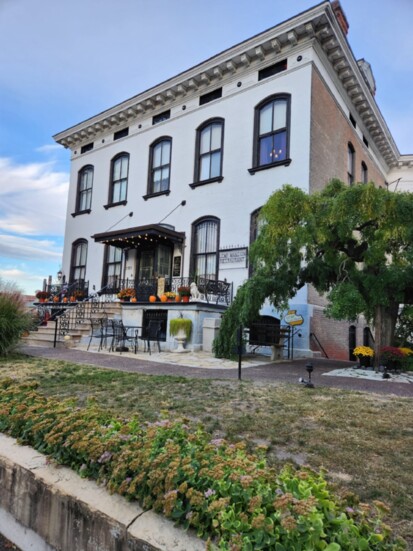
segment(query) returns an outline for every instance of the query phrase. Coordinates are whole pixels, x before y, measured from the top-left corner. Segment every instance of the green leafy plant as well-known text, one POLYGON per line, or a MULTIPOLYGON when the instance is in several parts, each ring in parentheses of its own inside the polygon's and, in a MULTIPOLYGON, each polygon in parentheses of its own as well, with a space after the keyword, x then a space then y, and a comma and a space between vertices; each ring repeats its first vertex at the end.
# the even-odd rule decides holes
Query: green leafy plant
POLYGON ((194 528, 200 537, 208 538, 208 548, 234 551, 307 549, 330 551, 393 551, 405 549, 404 543, 394 537, 390 529, 382 520, 388 511, 383 503, 376 501, 371 505, 360 503, 356 496, 338 497, 329 487, 323 475, 307 468, 295 469, 290 465, 279 471, 267 466, 264 447, 258 447, 256 453, 248 453, 244 443, 230 444, 222 439, 213 439, 199 426, 195 431, 183 421, 164 419, 143 425, 136 419, 118 419, 99 409, 92 400, 82 411, 71 400, 59 401, 41 396, 35 383, 19 385, 9 379, 0 382, 0 429, 54 458, 58 462, 75 468, 82 476, 88 476, 106 483, 109 490, 139 501, 145 509, 152 508, 187 528, 194 528))
POLYGON ((177 288, 179 295, 183 297, 184 296, 191 296, 190 287, 186 286, 181 286, 177 288))
POLYGON ((24 331, 29 330, 33 327, 33 316, 25 310, 22 295, 18 292, 0 292, 0 356, 4 356, 14 349, 24 331))
POLYGON ((169 325, 170 336, 176 336, 180 330, 184 331, 187 339, 189 340, 191 335, 192 329, 192 320, 182 317, 178 317, 180 318, 171 319, 169 325))

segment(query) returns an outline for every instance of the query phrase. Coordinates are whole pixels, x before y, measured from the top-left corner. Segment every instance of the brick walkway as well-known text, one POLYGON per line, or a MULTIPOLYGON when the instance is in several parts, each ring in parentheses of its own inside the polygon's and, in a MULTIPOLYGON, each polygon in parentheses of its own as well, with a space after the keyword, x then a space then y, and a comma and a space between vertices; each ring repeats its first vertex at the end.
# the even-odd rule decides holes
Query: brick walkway
MULTIPOLYGON (((299 377, 308 378, 305 366, 310 360, 315 368, 311 378, 316 386, 330 387, 383 394, 393 394, 398 396, 413 397, 413 384, 392 382, 388 380, 381 380, 375 381, 349 377, 322 376, 325 373, 336 369, 354 366, 354 362, 348 362, 318 358, 314 359, 300 359, 292 361, 273 362, 267 361, 261 357, 261 361, 246 361, 247 367, 242 369, 242 380, 259 383, 276 384, 281 381, 299 385, 299 377)), ((216 379, 238 379, 237 362, 233 363, 234 368, 228 368, 228 362, 224 361, 225 368, 213 367, 202 367, 202 354, 200 354, 200 366, 194 367, 178 364, 166 363, 170 355, 164 354, 153 355, 149 361, 141 354, 136 356, 116 353, 109 354, 92 352, 71 348, 47 348, 23 346, 19 349, 28 355, 59 360, 65 360, 70 362, 151 375, 173 375, 191 378, 216 379)))

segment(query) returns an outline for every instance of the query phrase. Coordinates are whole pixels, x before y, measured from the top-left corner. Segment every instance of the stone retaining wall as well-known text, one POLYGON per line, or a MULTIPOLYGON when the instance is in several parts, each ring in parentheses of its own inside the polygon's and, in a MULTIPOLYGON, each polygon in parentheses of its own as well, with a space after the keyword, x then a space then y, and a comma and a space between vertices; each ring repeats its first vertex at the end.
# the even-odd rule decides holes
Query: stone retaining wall
POLYGON ((205 542, 177 528, 168 520, 150 511, 145 512, 135 503, 128 503, 122 496, 112 495, 92 481, 81 478, 68 468, 48 464, 47 458, 29 447, 18 445, 14 439, 0 434, 0 531, 25 551, 200 551, 205 549, 205 542))

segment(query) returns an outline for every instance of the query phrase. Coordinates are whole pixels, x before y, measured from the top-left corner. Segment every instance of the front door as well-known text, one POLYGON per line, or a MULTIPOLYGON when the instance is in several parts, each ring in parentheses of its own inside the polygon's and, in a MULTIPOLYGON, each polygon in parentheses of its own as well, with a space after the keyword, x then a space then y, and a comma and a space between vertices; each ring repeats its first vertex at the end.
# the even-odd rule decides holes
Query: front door
POLYGON ((145 280, 149 280, 153 279, 154 275, 154 251, 142 251, 140 255, 139 264, 138 280, 140 281, 145 280))

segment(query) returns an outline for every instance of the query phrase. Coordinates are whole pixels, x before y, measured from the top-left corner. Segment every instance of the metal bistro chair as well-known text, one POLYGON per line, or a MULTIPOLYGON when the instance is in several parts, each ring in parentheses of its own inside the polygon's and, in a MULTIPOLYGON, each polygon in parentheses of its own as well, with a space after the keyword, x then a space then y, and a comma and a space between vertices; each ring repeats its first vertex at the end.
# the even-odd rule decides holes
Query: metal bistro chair
POLYGON ((150 355, 151 353, 151 347, 150 342, 157 342, 159 354, 161 352, 160 343, 160 334, 162 326, 162 322, 155 320, 149 320, 145 333, 138 338, 143 341, 145 346, 144 350, 145 352, 147 347, 150 355))
POLYGON ((127 343, 133 343, 134 349, 134 353, 136 354, 138 344, 137 333, 135 329, 132 334, 128 334, 128 327, 123 324, 122 320, 112 320, 113 333, 113 337, 111 349, 114 350, 119 351, 120 353, 128 351, 127 343))
POLYGON ((90 322, 91 330, 90 337, 88 345, 87 350, 89 350, 91 343, 92 339, 99 339, 99 344, 98 351, 102 350, 105 335, 104 333, 103 318, 90 318, 90 322))

